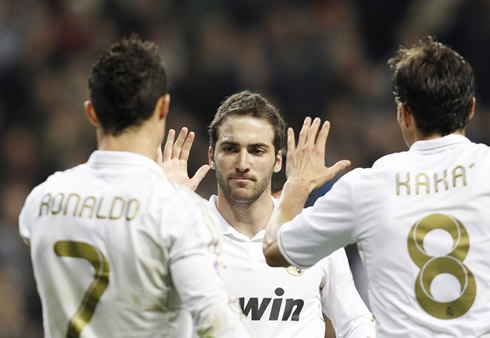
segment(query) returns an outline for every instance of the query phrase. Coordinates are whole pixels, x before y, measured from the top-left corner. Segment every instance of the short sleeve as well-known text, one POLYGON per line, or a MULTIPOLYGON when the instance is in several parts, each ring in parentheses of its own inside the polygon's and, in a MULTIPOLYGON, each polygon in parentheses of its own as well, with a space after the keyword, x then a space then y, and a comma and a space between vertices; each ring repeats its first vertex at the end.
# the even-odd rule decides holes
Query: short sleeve
POLYGON ((197 197, 193 196, 182 206, 175 204, 173 212, 178 223, 173 226, 174 230, 173 241, 169 257, 171 261, 175 261, 184 257, 195 254, 205 254, 210 253, 215 254, 219 251, 220 239, 220 231, 217 225, 218 222, 210 210, 205 201, 197 197))
POLYGON ((173 283, 184 307, 188 308, 192 316, 195 327, 199 335, 218 337, 250 337, 251 333, 237 302, 230 294, 219 274, 220 267, 216 253, 219 247, 220 239, 220 233, 217 226, 217 221, 212 214, 206 202, 190 198, 185 205, 193 211, 182 215, 181 230, 170 248, 170 269, 173 283))
POLYGON ((34 198, 36 189, 29 194, 24 203, 24 205, 19 215, 18 221, 19 223, 19 231, 20 235, 27 245, 30 245, 30 241, 31 233, 30 228, 32 225, 32 220, 35 215, 39 212, 35 207, 34 198))
POLYGON ((317 199, 314 205, 305 209, 296 217, 291 221, 283 225, 279 231, 277 241, 282 255, 293 265, 307 268, 311 266, 334 251, 354 241, 355 216, 354 214, 351 190, 351 181, 353 177, 353 172, 347 174, 337 181, 329 192, 317 199))

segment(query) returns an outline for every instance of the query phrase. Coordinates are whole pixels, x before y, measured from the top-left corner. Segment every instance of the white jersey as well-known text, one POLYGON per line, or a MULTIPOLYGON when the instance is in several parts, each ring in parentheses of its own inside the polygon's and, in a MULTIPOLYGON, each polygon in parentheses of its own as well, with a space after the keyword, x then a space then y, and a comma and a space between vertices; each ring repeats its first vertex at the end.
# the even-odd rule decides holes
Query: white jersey
POLYGON ((221 215, 216 207, 217 196, 212 196, 209 201, 210 208, 215 211, 222 226, 223 246, 220 258, 224 268, 221 272, 230 291, 237 297, 254 333, 255 337, 271 338, 276 337, 281 338, 294 337, 323 338, 325 334, 324 312, 331 320, 338 337, 375 337, 374 319, 360 297, 355 287, 344 248, 338 250, 333 254, 307 270, 294 267, 282 268, 273 268, 267 265, 262 250, 264 231, 263 229, 251 239, 235 230, 221 215))
POLYGON ((194 328, 206 336, 235 337, 249 337, 249 330, 237 304, 225 290, 223 281, 217 275, 215 250, 219 243, 219 228, 205 201, 186 188, 170 183, 157 163, 141 155, 125 152, 95 151, 86 163, 63 172, 55 173, 30 193, 19 218, 21 235, 30 245, 35 277, 42 303, 45 337, 191 337, 194 328))
POLYGON ((490 149, 485 145, 472 143, 464 136, 452 134, 442 138, 415 142, 409 151, 389 155, 380 159, 369 169, 356 169, 342 177, 326 195, 317 200, 316 204, 282 227, 278 235, 278 241, 281 252, 292 265, 309 266, 338 248, 357 241, 368 278, 370 304, 377 321, 378 337, 479 337, 490 332, 490 178, 490 149))

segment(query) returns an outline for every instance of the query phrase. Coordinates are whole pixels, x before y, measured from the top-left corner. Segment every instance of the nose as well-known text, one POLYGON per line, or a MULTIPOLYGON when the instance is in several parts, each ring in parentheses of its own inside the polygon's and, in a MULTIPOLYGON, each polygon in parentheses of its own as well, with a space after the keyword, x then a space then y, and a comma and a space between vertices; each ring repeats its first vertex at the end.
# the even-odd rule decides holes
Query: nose
POLYGON ((247 150, 246 152, 246 149, 242 149, 238 154, 238 156, 236 166, 236 170, 240 172, 245 172, 249 170, 250 168, 249 154, 247 150))

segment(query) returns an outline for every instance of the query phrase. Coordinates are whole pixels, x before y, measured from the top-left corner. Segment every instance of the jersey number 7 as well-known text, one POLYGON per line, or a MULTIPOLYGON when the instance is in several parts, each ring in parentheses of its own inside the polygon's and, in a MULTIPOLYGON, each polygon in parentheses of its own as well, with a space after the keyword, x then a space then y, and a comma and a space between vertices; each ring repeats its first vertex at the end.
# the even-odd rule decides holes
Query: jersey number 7
POLYGON ((102 252, 90 244, 82 242, 72 241, 59 241, 55 243, 54 250, 57 255, 61 257, 69 257, 85 259, 92 265, 95 271, 93 280, 84 294, 82 301, 76 312, 69 321, 66 337, 71 338, 79 337, 83 329, 91 319, 93 315, 100 298, 105 291, 109 283, 109 265, 107 260, 102 252))

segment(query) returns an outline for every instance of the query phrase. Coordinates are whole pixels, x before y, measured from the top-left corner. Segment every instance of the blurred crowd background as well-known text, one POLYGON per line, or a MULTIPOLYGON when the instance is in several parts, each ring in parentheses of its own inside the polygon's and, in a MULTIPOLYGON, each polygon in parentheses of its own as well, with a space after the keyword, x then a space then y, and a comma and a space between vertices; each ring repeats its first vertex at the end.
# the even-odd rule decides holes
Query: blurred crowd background
MULTIPOLYGON (((84 0, 0 0, 0 7, 0 300, 0 337, 42 337, 41 307, 34 284, 28 249, 18 235, 18 215, 28 192, 54 171, 65 169, 84 162, 96 147, 95 132, 84 116, 83 103, 88 97, 87 76, 92 64, 103 49, 132 32, 158 43, 167 68, 172 99, 168 127, 176 129, 186 126, 198 133, 189 164, 191 173, 207 161, 207 127, 221 101, 227 96, 244 89, 261 92, 280 108, 288 124, 297 130, 306 114, 328 119, 332 122, 327 161, 332 163, 343 158, 350 159, 355 167, 371 165, 381 155, 406 149, 398 129, 390 82, 390 71, 386 63, 399 45, 409 46, 421 37, 430 34, 458 50, 474 67, 477 85, 477 112, 467 131, 469 139, 490 144, 490 119, 489 114, 490 68, 487 64, 490 59, 490 2, 485 0, 284 0, 280 1, 254 0, 84 0)), ((216 190, 214 174, 210 172, 197 192, 206 198, 216 190)), ((365 298, 362 271, 358 273, 355 247, 348 249, 361 295, 365 298)))

